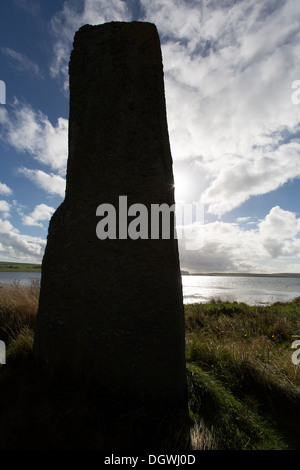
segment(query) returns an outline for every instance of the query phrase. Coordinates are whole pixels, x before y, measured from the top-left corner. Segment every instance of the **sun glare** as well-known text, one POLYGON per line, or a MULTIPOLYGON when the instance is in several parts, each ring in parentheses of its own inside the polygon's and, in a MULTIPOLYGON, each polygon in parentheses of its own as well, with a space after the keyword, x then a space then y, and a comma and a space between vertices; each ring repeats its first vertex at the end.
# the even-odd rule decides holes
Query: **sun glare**
POLYGON ((175 200, 178 201, 184 201, 188 198, 189 192, 189 182, 187 177, 183 174, 177 174, 175 178, 174 184, 175 192, 175 200))

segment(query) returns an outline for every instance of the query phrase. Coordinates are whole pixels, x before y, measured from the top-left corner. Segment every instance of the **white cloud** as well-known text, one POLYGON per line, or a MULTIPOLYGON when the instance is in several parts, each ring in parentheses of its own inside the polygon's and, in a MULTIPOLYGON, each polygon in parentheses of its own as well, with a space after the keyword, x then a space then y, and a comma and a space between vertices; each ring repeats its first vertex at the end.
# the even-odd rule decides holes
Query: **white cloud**
POLYGON ((300 176, 300 142, 292 142, 280 145, 278 149, 263 150, 258 148, 253 150, 246 160, 240 157, 228 156, 224 156, 223 161, 225 164, 225 168, 220 170, 208 188, 203 193, 201 198, 202 202, 209 205, 208 212, 220 215, 237 207, 247 200, 250 196, 264 194, 277 189, 288 181, 300 176))
MULTIPOLYGON (((142 20, 156 23, 161 38, 163 58, 169 132, 174 163, 193 163, 194 174, 201 175, 197 196, 207 205, 209 213, 221 216, 239 206, 252 196, 275 190, 288 181, 300 177, 300 107, 291 102, 292 83, 299 78, 300 31, 300 3, 291 0, 262 2, 255 0, 240 1, 232 0, 204 0, 200 2, 184 0, 141 0, 142 20)), ((243 217, 234 223, 215 222, 205 225, 205 245, 201 251, 185 251, 181 245, 182 266, 199 271, 300 271, 299 217, 277 206, 258 225, 243 217)), ((52 125, 45 115, 18 103, 11 113, 0 107, 0 120, 6 132, 6 141, 19 151, 26 152, 51 169, 50 175, 41 170, 19 169, 21 173, 49 193, 64 196, 65 182, 64 178, 67 156, 67 121, 62 119, 52 125)), ((50 71, 53 77, 62 81, 64 88, 68 89, 68 66, 74 33, 83 23, 96 24, 116 20, 130 21, 132 17, 131 7, 134 2, 94 0, 84 0, 77 9, 74 2, 65 1, 61 10, 52 20, 52 30, 55 36, 54 56, 50 71)))
POLYGON ((8 58, 13 60, 12 65, 18 70, 22 72, 27 72, 36 76, 38 76, 42 78, 42 75, 39 67, 36 63, 31 60, 24 54, 16 51, 8 47, 1 47, 1 50, 8 58))
POLYGON ((22 219, 22 223, 25 225, 30 226, 37 226, 43 228, 44 228, 44 225, 40 222, 43 221, 49 221, 51 217, 55 210, 53 207, 48 206, 44 204, 38 204, 34 209, 29 215, 23 215, 22 219))
POLYGON ((141 4, 145 12, 146 19, 155 23, 161 35, 167 36, 177 40, 184 39, 186 40, 190 47, 194 44, 195 39, 201 32, 201 28, 203 21, 203 17, 204 9, 203 2, 192 2, 168 0, 155 0, 150 2, 147 0, 141 0, 141 4))
POLYGON ((51 173, 49 174, 41 170, 28 169, 23 167, 18 170, 18 173, 23 175, 35 183, 39 187, 45 191, 49 194, 54 195, 58 195, 63 198, 65 195, 65 187, 66 181, 62 176, 55 174, 51 173))
MULTIPOLYGON (((26 177, 32 181, 39 187, 51 195, 57 195, 63 198, 65 194, 65 177, 68 153, 68 120, 60 117, 55 127, 42 112, 36 111, 26 104, 21 104, 16 99, 12 112, 0 108, 0 124, 2 124, 2 129, 0 135, 0 139, 11 146, 19 152, 29 154, 41 164, 50 167, 52 171, 48 172, 36 169, 21 168, 17 169, 17 173, 26 177)), ((9 194, 11 190, 4 184, 0 184, 0 193, 9 194)))
POLYGON ((0 200, 0 212, 2 212, 3 217, 8 218, 10 214, 9 215, 10 209, 10 205, 7 201, 3 200, 0 200))
POLYGON ((0 194, 2 194, 8 196, 12 195, 13 192, 11 188, 9 188, 5 183, 1 183, 0 181, 0 194))
POLYGON ((297 236, 300 231, 300 219, 297 219, 296 214, 292 212, 283 210, 278 206, 272 208, 270 212, 263 221, 260 222, 259 227, 260 232, 264 238, 269 239, 275 239, 279 241, 292 238, 297 236))
POLYGON ((8 221, 7 220, 3 221, 4 220, 0 219, 0 233, 6 233, 12 230, 13 230, 13 228, 12 224, 8 221))
POLYGON ((221 215, 237 207, 253 195, 264 194, 279 187, 289 180, 300 176, 300 108, 291 103, 292 83, 298 76, 299 34, 300 5, 290 1, 270 3, 267 7, 256 1, 227 3, 203 2, 201 8, 191 1, 190 7, 184 2, 163 2, 153 1, 150 7, 159 30, 165 38, 162 47, 163 52, 169 129, 173 158, 179 160, 195 158, 207 179, 206 188, 201 199, 207 205, 210 213, 221 215), (185 18, 184 26, 171 28, 178 23, 180 16, 185 18), (191 18, 198 18, 198 31, 191 18), (180 6, 186 9, 185 13, 180 12, 180 6))
POLYGON ((68 65, 70 58, 70 54, 75 33, 83 24, 99 24, 110 21, 130 21, 131 15, 125 2, 121 0, 111 0, 108 2, 105 0, 84 0, 81 10, 76 9, 73 2, 68 1, 64 2, 62 10, 55 15, 52 20, 52 29, 56 39, 54 50, 54 58, 50 68, 51 77, 63 80, 63 88, 65 92, 68 90, 68 65))
POLYGON ((6 203, 8 202, 4 200, 0 200, 0 211, 9 211, 10 206, 9 203, 6 203))
POLYGON ((226 223, 218 221, 203 225, 204 235, 204 246, 199 250, 186 251, 184 240, 179 240, 180 257, 182 269, 187 269, 194 272, 300 272, 300 220, 295 213, 284 210, 277 206, 272 208, 270 212, 263 220, 258 223, 256 228, 248 229, 243 228, 237 223, 226 223))
POLYGON ((236 220, 237 223, 249 222, 251 218, 252 217, 246 216, 244 217, 238 217, 236 220))
POLYGON ((0 212, 2 212, 2 218, 3 216, 6 220, 9 216, 10 218, 10 204, 6 201, 2 201, 4 200, 0 201, 0 212))
MULTIPOLYGON (((164 68, 168 122, 172 153, 175 161, 194 159, 204 175, 205 187, 201 183, 198 196, 208 206, 208 212, 219 216, 239 206, 252 196, 259 195, 275 190, 290 180, 300 177, 300 107, 294 106, 291 100, 292 90, 291 85, 298 77, 300 4, 292 0, 263 2, 255 0, 222 2, 218 1, 189 2, 185 0, 141 0, 143 20, 156 23, 161 38, 164 68)), ((72 2, 65 2, 62 10, 53 19, 52 26, 57 38, 55 47, 56 53, 52 72, 55 77, 62 77, 67 87, 69 54, 75 31, 84 23, 96 24, 114 20, 131 20, 130 3, 115 0, 111 2, 85 0, 81 10, 75 10, 72 2)))
POLYGON ((41 164, 48 165, 51 169, 56 170, 59 174, 64 175, 65 173, 68 151, 68 120, 60 117, 57 121, 55 127, 42 112, 33 110, 28 104, 21 104, 16 100, 12 111, 2 110, 0 117, 0 122, 2 125, 2 130, 0 138, 20 152, 27 152, 41 164))
POLYGON ((15 260, 27 262, 41 262, 45 247, 46 241, 37 237, 32 237, 20 234, 12 225, 11 222, 0 220, 0 259, 5 260, 15 260))

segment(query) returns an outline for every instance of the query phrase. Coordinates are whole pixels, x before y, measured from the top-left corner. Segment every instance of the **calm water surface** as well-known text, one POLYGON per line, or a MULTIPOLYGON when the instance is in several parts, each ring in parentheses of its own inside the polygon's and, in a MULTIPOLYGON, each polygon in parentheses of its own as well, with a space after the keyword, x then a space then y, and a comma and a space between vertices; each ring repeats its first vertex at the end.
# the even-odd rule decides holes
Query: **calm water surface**
POLYGON ((11 284, 15 282, 19 282, 22 285, 30 285, 32 281, 39 280, 41 279, 41 273, 37 272, 38 273, 32 272, 0 272, 0 284, 11 284))
MULTIPOLYGON (((231 301, 244 302, 250 305, 259 305, 270 304, 279 301, 289 301, 300 296, 300 278, 282 278, 260 277, 237 277, 215 276, 182 276, 184 303, 207 302, 212 299, 218 299, 231 301)), ((40 280, 41 273, 28 273, 0 272, 0 283, 12 283, 16 281, 23 285, 29 285, 34 280, 40 280)))
POLYGON ((216 299, 241 302, 244 302, 250 305, 259 305, 270 304, 279 301, 289 301, 300 296, 300 278, 249 277, 203 276, 182 276, 184 303, 206 302, 212 299, 216 299))

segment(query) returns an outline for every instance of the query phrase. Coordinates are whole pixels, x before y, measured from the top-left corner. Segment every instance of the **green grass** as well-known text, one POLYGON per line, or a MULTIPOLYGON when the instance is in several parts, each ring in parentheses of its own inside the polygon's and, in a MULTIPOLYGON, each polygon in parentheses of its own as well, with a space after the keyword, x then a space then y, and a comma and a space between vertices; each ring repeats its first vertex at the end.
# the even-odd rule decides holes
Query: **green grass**
POLYGON ((41 270, 41 265, 37 264, 24 263, 6 262, 0 261, 0 272, 40 272, 41 270))
POLYGON ((194 446, 221 449, 300 449, 300 443, 297 434, 297 423, 300 417, 300 375, 299 366, 293 364, 291 359, 293 335, 300 334, 300 304, 299 299, 289 303, 276 303, 271 306, 257 307, 240 303, 214 302, 186 306, 186 356, 190 387, 190 407, 195 422, 193 434, 194 446))
MULTIPOLYGON (((214 301, 204 304, 186 305, 186 354, 191 435, 191 448, 197 450, 207 449, 226 450, 275 450, 300 449, 300 443, 297 431, 300 415, 300 365, 294 365, 291 360, 293 335, 300 334, 300 303, 297 299, 289 303, 276 303, 271 306, 257 307, 244 304, 214 301)), ((130 432, 128 419, 122 420, 121 411, 117 420, 112 420, 113 406, 105 410, 101 409, 101 398, 91 390, 87 393, 83 383, 69 381, 63 376, 57 377, 41 376, 35 369, 32 352, 33 338, 39 291, 39 285, 24 286, 16 285, 0 287, 0 339, 6 342, 7 350, 7 364, 0 366, 0 449, 26 449, 81 448, 122 450, 127 447, 123 436, 130 432)), ((134 422, 131 431, 135 433, 134 422)), ((175 447, 180 449, 180 443, 175 447)))

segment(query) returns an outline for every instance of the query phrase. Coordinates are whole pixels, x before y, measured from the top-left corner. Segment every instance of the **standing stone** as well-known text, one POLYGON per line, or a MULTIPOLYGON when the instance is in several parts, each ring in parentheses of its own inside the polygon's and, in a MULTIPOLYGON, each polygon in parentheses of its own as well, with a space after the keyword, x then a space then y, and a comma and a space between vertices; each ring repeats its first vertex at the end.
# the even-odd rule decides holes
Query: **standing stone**
POLYGON ((114 205, 118 217, 119 196, 127 196, 128 206, 138 203, 143 204, 150 210, 151 204, 174 204, 172 163, 167 126, 160 41, 154 24, 137 22, 113 22, 95 26, 85 25, 76 33, 69 67, 70 85, 69 151, 65 199, 51 219, 42 268, 41 289, 34 344, 34 354, 39 364, 59 369, 93 381, 113 396, 126 397, 137 402, 145 400, 174 407, 186 406, 186 381, 183 301, 177 242, 173 235, 168 239, 122 239, 118 238, 100 240, 96 233, 96 227, 101 218, 96 215, 97 206, 105 203, 114 205))

